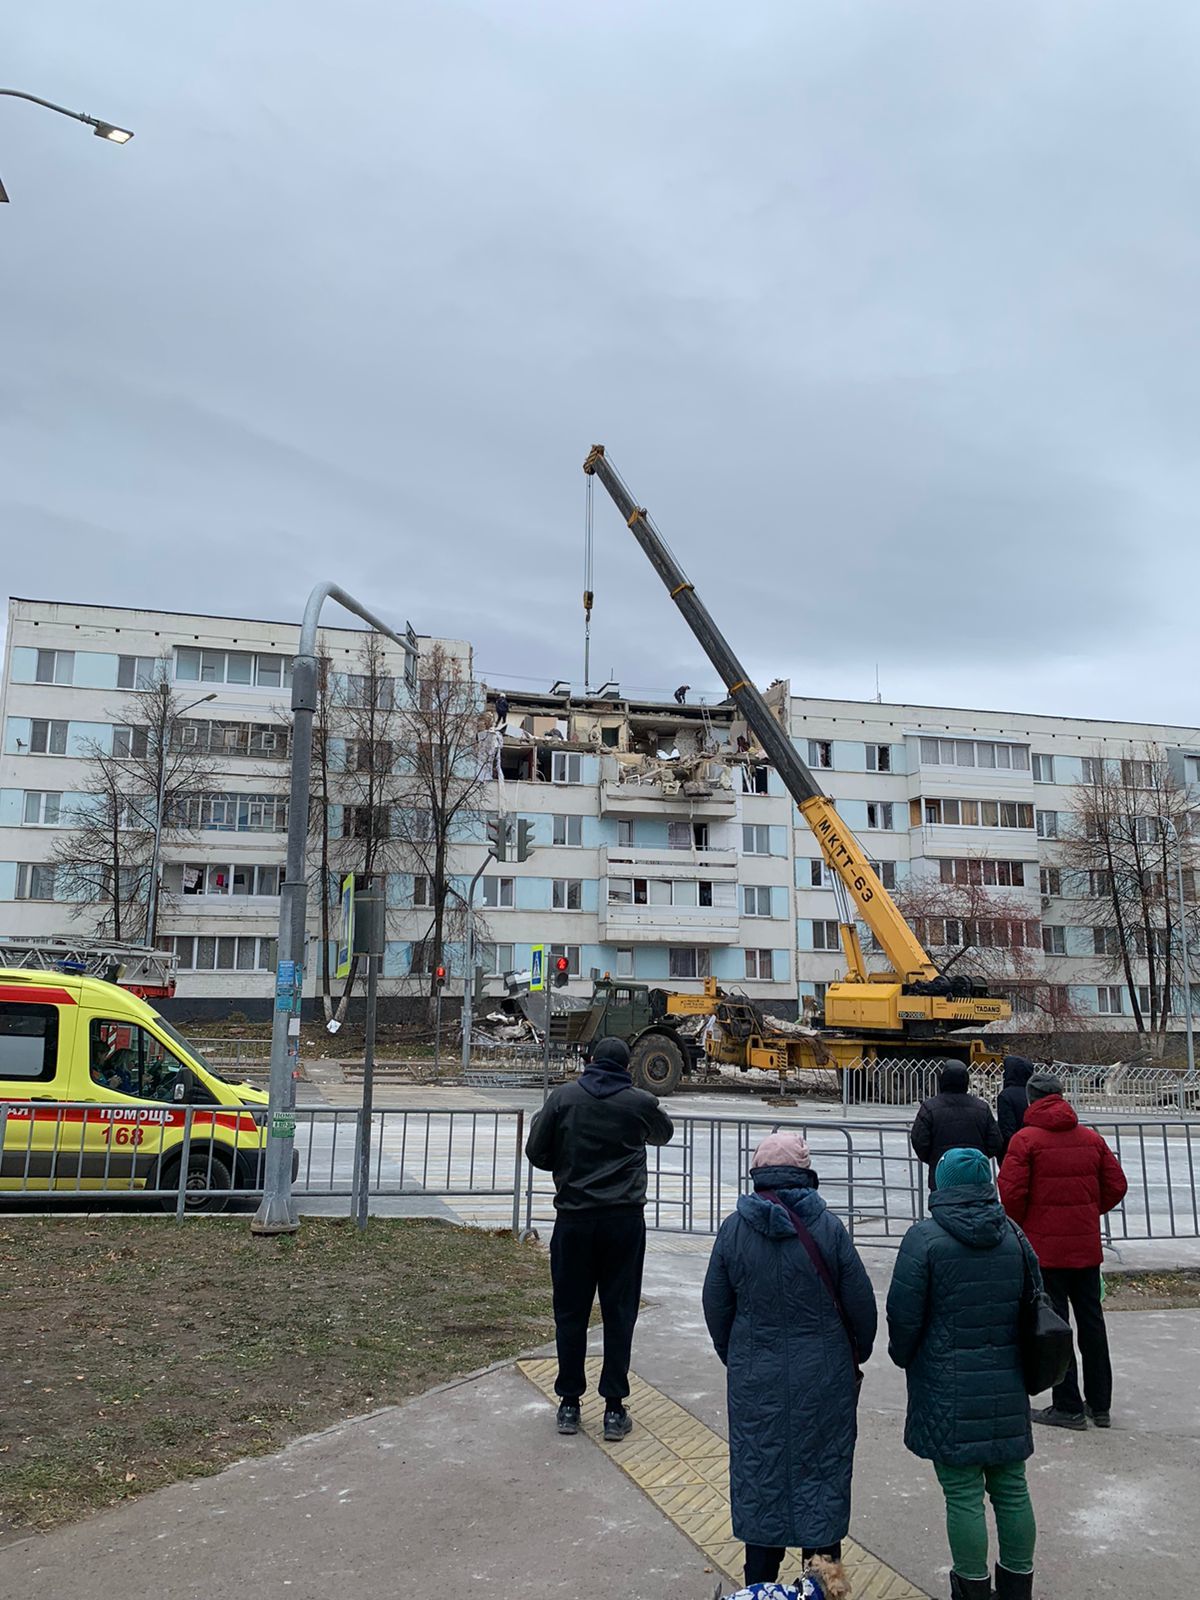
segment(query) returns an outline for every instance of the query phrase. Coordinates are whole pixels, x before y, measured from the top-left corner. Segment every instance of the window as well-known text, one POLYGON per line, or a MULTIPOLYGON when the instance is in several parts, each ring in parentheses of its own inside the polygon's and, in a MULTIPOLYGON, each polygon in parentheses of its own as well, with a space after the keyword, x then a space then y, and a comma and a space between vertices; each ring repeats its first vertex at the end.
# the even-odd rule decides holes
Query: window
POLYGON ((66 753, 69 724, 65 721, 55 720, 33 719, 31 727, 30 752, 36 754, 47 754, 62 755, 66 753))
POLYGON ((430 938, 414 941, 410 948, 409 975, 426 977, 431 976, 433 967, 434 941, 430 938))
POLYGON ((21 1001, 0 1001, 0 1079, 30 1082, 46 1082, 52 1080, 56 1073, 58 1049, 58 1007, 21 1001))
POLYGON ((213 650, 190 647, 177 647, 175 653, 175 677, 177 681, 216 684, 227 682, 236 685, 278 688, 290 686, 292 677, 292 657, 275 653, 213 650))
POLYGON ((578 784, 582 782, 582 757, 579 753, 553 752, 551 760, 551 781, 560 784, 578 784))
POLYGON ((481 883, 481 904, 488 909, 512 908, 514 904, 514 878, 485 875, 481 883))
POLYGON ((288 730, 284 727, 267 724, 253 724, 249 725, 248 755, 284 759, 288 753, 288 730))
POLYGON ((1041 895, 1059 897, 1062 893, 1061 870, 1056 867, 1041 867, 1039 875, 1041 895))
POLYGON ((568 963, 568 978, 578 978, 581 974, 581 946, 575 945, 551 944, 549 952, 550 972, 555 971, 555 964, 560 957, 566 956, 568 963))
POLYGON ((707 948, 683 947, 669 947, 668 952, 669 977, 673 979, 697 979, 710 977, 710 954, 707 948))
POLYGON ((180 803, 178 810, 178 825, 194 831, 286 832, 288 805, 286 797, 266 794, 217 793, 189 797, 180 803))
POLYGON ((513 943, 485 943, 480 954, 480 963, 486 976, 493 977, 502 976, 515 970, 515 956, 513 943))
POLYGON ((1087 891, 1090 898, 1102 898, 1110 895, 1112 884, 1111 875, 1108 870, 1090 870, 1087 874, 1087 891))
POLYGON ((774 969, 774 952, 769 949, 746 949, 744 953, 745 959, 745 977, 749 980, 775 982, 774 969))
POLYGON ((1097 989, 1097 1009, 1101 1015, 1122 1015, 1124 1011, 1124 1003, 1125 991, 1124 987, 1119 985, 1100 985, 1097 989))
POLYGON ((1184 759, 1185 782, 1190 785, 1200 784, 1200 755, 1186 755, 1184 759))
POLYGON ((836 920, 815 920, 812 925, 813 929, 813 950, 841 951, 839 924, 836 920))
POLYGON ((1096 757, 1083 757, 1081 761, 1082 779, 1083 784, 1095 785, 1100 784, 1104 778, 1104 763, 1102 758, 1096 757))
POLYGON ((1026 862, 1011 860, 974 857, 970 858, 944 858, 939 862, 940 881, 945 884, 1009 887, 1024 887, 1026 862))
POLYGON ((808 759, 809 765, 816 768, 829 769, 833 768, 832 742, 825 740, 810 740, 808 742, 808 759))
POLYGON ((1039 810, 1036 813, 1035 822, 1037 837, 1045 839, 1055 839, 1059 838, 1058 823, 1058 815, 1057 811, 1039 810))
POLYGON ((113 729, 113 756, 119 759, 146 759, 149 752, 149 728, 142 726, 116 725, 113 729))
POLYGON ((743 915, 747 917, 772 917, 772 892, 769 886, 748 886, 743 886, 743 915))
POLYGON ((74 651, 46 649, 38 649, 36 655, 35 682, 42 684, 52 684, 69 685, 73 682, 74 658, 74 651))
POLYGON ((741 787, 743 793, 766 795, 768 791, 768 769, 764 763, 743 764, 741 768, 741 787))
POLYGON ((1051 955, 1064 956, 1066 952, 1065 927, 1060 926, 1042 925, 1042 946, 1045 953, 1051 955))
POLYGON ((891 830, 893 826, 893 802, 868 802, 866 808, 867 820, 866 825, 868 830, 891 830))
POLYGON ((552 892, 552 909, 580 911, 582 900, 582 879, 553 879, 552 892))
POLYGON ((344 770, 375 774, 383 774, 392 772, 394 755, 392 740, 348 739, 346 743, 344 770))
POLYGON ((1120 943, 1117 929, 1109 927, 1093 927, 1091 931, 1093 940, 1093 953, 1097 955, 1115 957, 1120 956, 1120 943))
POLYGON ((885 889, 890 891, 896 888, 896 863, 892 861, 871 861, 869 864, 885 889))
POLYGON ((415 874, 413 882, 412 905, 414 909, 431 908, 433 903, 431 880, 427 875, 415 874))
POLYGON ((891 772, 891 747, 887 744, 867 744, 866 749, 866 763, 868 771, 885 772, 891 772))
POLYGON ((669 822, 668 827, 668 847, 674 849, 692 849, 692 836, 690 823, 685 822, 669 822))
POLYGON ((771 855, 770 829, 768 825, 758 824, 744 824, 742 829, 743 841, 743 853, 757 855, 771 855))
POLYGON ((617 841, 619 847, 632 847, 634 843, 634 824, 632 820, 619 820, 617 826, 617 841))
POLYGON ((1133 831, 1135 840, 1140 843, 1147 844, 1154 843, 1159 837, 1162 825, 1159 818, 1148 816, 1136 816, 1133 820, 1133 831))
POLYGON ((607 896, 609 904, 633 904, 633 881, 629 878, 613 878, 608 880, 608 891, 607 896))
POLYGON ((347 805, 342 808, 342 838, 367 839, 386 839, 390 834, 390 812, 387 806, 347 805))
POLYGON ((118 661, 117 686, 122 689, 141 690, 153 687, 159 681, 160 663, 158 657, 144 656, 120 655, 118 661))
POLYGON ((1122 783, 1128 787, 1151 788, 1154 784, 1154 765, 1152 761, 1144 759, 1131 759, 1127 758, 1120 761, 1122 783))
POLYGON ((56 869, 52 864, 17 864, 16 875, 16 899, 21 900, 48 901, 55 899, 56 879, 56 869))
POLYGON ((987 741, 924 737, 920 740, 920 755, 922 764, 1027 771, 1031 767, 1029 746, 987 741))
POLYGON ((345 704, 357 708, 391 711, 395 706, 395 679, 387 674, 347 674, 345 678, 345 704))
POLYGON ((26 791, 24 798, 23 823, 29 825, 56 826, 60 820, 62 794, 58 792, 26 791))
POLYGON ((698 896, 698 904, 700 908, 710 908, 714 905, 713 892, 713 885, 711 881, 700 881, 695 885, 698 896))
POLYGON ((1033 753, 1032 758, 1032 765, 1033 779, 1035 783, 1055 783, 1053 755, 1033 753))
POLYGON ((1027 803, 991 800, 973 800, 945 797, 930 797, 921 801, 915 800, 910 803, 913 825, 918 825, 922 820, 926 826, 935 825, 1013 829, 1033 829, 1035 825, 1034 808, 1027 803))
POLYGON ((809 864, 809 879, 811 888, 825 888, 831 881, 828 871, 822 859, 810 859, 809 864))
POLYGON ((619 947, 616 951, 615 973, 618 978, 634 978, 634 950, 630 947, 619 947))
POLYGON ((574 848, 582 848, 582 817, 573 815, 554 815, 553 820, 553 841, 555 845, 574 848))

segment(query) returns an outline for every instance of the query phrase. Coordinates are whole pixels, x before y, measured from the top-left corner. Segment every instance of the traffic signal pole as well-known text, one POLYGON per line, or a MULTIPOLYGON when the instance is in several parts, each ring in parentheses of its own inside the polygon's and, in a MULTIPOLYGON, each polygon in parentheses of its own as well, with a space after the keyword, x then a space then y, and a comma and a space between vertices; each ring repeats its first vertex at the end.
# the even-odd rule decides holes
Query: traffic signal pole
POLYGON ((474 908, 476 888, 488 864, 495 859, 494 848, 489 846, 488 852, 472 879, 468 892, 466 908, 466 953, 462 1018, 462 1039, 461 1064, 464 1074, 469 1068, 473 1014, 475 953, 474 946, 474 908))

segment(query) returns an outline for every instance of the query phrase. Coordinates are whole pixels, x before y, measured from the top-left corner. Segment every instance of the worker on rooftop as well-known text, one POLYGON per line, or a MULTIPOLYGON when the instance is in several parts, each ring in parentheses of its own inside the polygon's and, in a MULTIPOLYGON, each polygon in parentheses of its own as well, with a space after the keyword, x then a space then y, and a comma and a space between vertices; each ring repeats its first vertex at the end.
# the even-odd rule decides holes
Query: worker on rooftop
POLYGON ((676 703, 682 705, 686 703, 686 698, 691 686, 686 684, 678 687, 674 694, 674 699, 676 703))

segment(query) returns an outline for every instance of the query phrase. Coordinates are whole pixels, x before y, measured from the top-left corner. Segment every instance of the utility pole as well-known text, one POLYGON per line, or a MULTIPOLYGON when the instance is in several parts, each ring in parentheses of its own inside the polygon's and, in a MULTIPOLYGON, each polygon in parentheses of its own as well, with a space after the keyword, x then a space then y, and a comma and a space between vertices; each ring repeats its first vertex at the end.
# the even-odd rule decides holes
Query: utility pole
POLYGON ((476 888, 488 864, 495 859, 505 859, 495 855, 496 841, 492 842, 484 859, 471 880, 466 901, 466 955, 463 999, 461 1064, 464 1074, 469 1067, 473 1016, 473 1000, 475 955, 474 950, 474 904, 476 888))
POLYGON ((1174 818, 1164 818, 1165 827, 1173 834, 1176 848, 1176 864, 1178 907, 1181 946, 1188 1077, 1195 1077, 1195 1058, 1190 971, 1190 956, 1188 939, 1184 873, 1182 851, 1182 839, 1174 818))
POLYGON ((367 957, 367 973, 363 1094, 356 1166, 356 1224, 360 1232, 367 1229, 373 1108, 373 1086, 377 1024, 377 986, 380 963, 385 943, 385 894, 376 881, 366 891, 355 894, 354 953, 367 957))

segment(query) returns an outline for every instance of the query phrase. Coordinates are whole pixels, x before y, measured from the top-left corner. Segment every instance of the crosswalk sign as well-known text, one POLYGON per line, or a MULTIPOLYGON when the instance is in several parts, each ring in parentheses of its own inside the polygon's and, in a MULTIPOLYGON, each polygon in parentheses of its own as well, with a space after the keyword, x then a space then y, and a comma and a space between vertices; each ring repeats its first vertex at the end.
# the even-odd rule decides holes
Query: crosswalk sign
POLYGON ((530 979, 529 988, 531 992, 544 991, 546 982, 546 966, 545 962, 546 948, 544 944, 533 945, 531 949, 530 979))
POLYGON ((340 979, 348 977, 351 970, 354 940, 355 875, 351 872, 342 879, 339 925, 337 935, 335 976, 340 979))

